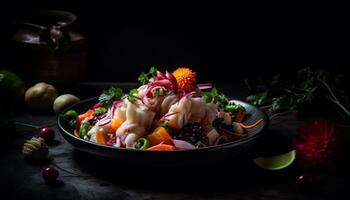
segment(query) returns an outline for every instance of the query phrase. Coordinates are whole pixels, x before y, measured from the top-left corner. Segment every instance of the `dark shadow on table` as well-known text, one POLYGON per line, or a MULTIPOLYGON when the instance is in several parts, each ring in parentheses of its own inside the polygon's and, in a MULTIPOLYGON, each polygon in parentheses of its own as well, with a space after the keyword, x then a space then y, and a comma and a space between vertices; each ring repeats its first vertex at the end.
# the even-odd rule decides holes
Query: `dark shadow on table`
MULTIPOLYGON (((251 158, 237 158, 219 163, 214 163, 204 166, 150 167, 146 167, 141 162, 139 166, 126 164, 85 153, 78 150, 74 150, 74 159, 79 167, 80 167, 89 174, 115 184, 129 186, 134 188, 137 187, 151 190, 171 192, 196 192, 206 193, 231 191, 238 191, 244 188, 261 187, 262 185, 275 184, 286 181, 293 182, 298 172, 298 168, 293 165, 285 170, 277 171, 271 171, 260 169, 253 163, 251 158)), ((267 155, 276 154, 276 152, 286 152, 290 150, 290 144, 284 138, 278 137, 276 133, 270 130, 259 148, 265 151, 261 151, 262 155, 267 155)))

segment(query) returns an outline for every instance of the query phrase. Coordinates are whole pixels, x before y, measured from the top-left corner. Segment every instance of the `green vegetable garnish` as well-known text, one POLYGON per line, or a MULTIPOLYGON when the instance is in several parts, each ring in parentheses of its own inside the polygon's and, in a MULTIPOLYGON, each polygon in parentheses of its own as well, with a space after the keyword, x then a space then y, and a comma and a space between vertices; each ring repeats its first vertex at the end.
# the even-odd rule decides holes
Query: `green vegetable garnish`
POLYGON ((99 101, 102 106, 108 107, 112 105, 114 101, 119 99, 124 95, 122 89, 113 87, 112 87, 107 90, 104 90, 100 96, 99 97, 99 101))
POLYGON ((95 115, 98 116, 107 112, 107 109, 103 107, 99 107, 95 109, 95 115))
POLYGON ((324 69, 314 69, 310 67, 307 67, 300 70, 296 73, 284 73, 275 75, 271 81, 256 81, 252 84, 247 81, 245 82, 254 94, 247 97, 247 100, 254 104, 259 106, 263 105, 271 107, 267 110, 271 113, 278 112, 285 110, 289 110, 298 111, 299 113, 308 112, 312 113, 323 112, 322 110, 326 110, 327 114, 333 111, 334 105, 339 108, 343 115, 350 117, 350 111, 349 107, 350 103, 349 92, 347 88, 348 83, 343 77, 347 74, 333 71, 327 71, 324 69))
POLYGON ((163 121, 165 122, 161 122, 159 125, 159 126, 164 128, 171 134, 172 134, 176 131, 174 129, 167 124, 167 122, 163 121))
POLYGON ((268 99, 268 92, 266 91, 253 95, 251 95, 246 98, 248 102, 249 100, 252 104, 260 106, 261 105, 265 104, 268 99))
POLYGON ((222 94, 219 94, 216 88, 212 88, 211 91, 205 93, 205 97, 206 103, 208 103, 212 102, 216 104, 221 108, 225 108, 225 107, 229 102, 227 98, 222 94))
POLYGON ((144 150, 150 147, 151 144, 149 140, 145 138, 140 138, 136 141, 135 146, 136 149, 144 150))
POLYGON ((78 114, 75 110, 68 110, 68 111, 64 113, 63 118, 66 122, 67 120, 70 126, 75 126, 77 122, 78 114))
POLYGON ((89 122, 84 122, 81 126, 79 130, 79 137, 84 139, 84 138, 87 134, 91 127, 91 126, 89 122))
POLYGON ((157 69, 155 67, 151 67, 148 73, 146 73, 142 72, 139 76, 138 79, 142 84, 146 84, 149 83, 149 79, 152 77, 156 76, 157 72, 157 69))
POLYGON ((167 96, 168 95, 168 91, 163 89, 164 88, 157 88, 153 90, 154 95, 162 95, 167 96))
POLYGON ((227 112, 232 112, 243 111, 244 113, 245 109, 242 105, 238 104, 232 105, 229 104, 225 106, 224 111, 227 112))
POLYGON ((138 90, 137 89, 133 89, 131 90, 130 91, 128 95, 127 94, 127 98, 131 103, 135 103, 137 99, 141 99, 136 95, 138 94, 138 90))

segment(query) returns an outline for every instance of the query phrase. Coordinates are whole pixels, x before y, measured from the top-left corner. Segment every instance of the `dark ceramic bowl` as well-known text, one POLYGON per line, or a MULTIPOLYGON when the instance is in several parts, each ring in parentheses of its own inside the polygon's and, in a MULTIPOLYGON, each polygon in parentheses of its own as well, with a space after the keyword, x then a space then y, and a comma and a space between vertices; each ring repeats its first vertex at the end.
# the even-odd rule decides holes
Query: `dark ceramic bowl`
MULTIPOLYGON (((269 122, 266 114, 255 106, 239 100, 232 100, 233 102, 238 103, 245 107, 248 114, 248 116, 244 123, 249 125, 259 119, 263 119, 262 123, 255 127, 248 130, 248 136, 242 139, 232 142, 214 146, 190 150, 166 151, 153 151, 141 150, 118 148, 99 144, 85 140, 75 136, 73 132, 73 128, 62 118, 62 114, 58 115, 58 119, 57 121, 59 129, 63 137, 77 149, 100 157, 110 158, 119 162, 138 165, 157 166, 177 165, 181 166, 194 165, 211 164, 235 158, 246 158, 258 155, 257 145, 264 134, 269 122)), ((93 106, 98 101, 97 98, 92 98, 80 102, 64 110, 62 113, 68 110, 73 109, 80 113, 82 113, 93 106)))

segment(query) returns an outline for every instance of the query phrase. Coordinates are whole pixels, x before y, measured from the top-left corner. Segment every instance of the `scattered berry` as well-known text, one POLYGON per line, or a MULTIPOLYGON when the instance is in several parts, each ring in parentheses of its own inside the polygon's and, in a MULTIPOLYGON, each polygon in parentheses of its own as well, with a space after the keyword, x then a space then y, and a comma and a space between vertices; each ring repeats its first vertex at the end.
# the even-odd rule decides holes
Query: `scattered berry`
POLYGON ((59 175, 58 169, 57 171, 56 168, 52 166, 48 166, 50 167, 46 167, 43 171, 42 175, 44 179, 47 183, 54 183, 57 179, 59 175))
POLYGON ((49 143, 53 141, 55 136, 55 133, 53 129, 51 128, 45 127, 47 128, 42 128, 39 133, 39 137, 43 138, 47 144, 48 143, 49 143))

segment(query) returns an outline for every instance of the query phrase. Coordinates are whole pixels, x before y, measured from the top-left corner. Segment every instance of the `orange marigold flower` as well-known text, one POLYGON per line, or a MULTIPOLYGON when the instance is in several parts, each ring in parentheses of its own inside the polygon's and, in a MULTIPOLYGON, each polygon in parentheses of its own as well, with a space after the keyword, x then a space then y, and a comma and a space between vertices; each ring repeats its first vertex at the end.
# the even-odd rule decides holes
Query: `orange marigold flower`
POLYGON ((182 67, 177 69, 172 73, 176 79, 178 86, 179 89, 184 91, 186 92, 190 92, 196 89, 196 73, 191 70, 191 69, 182 67))

